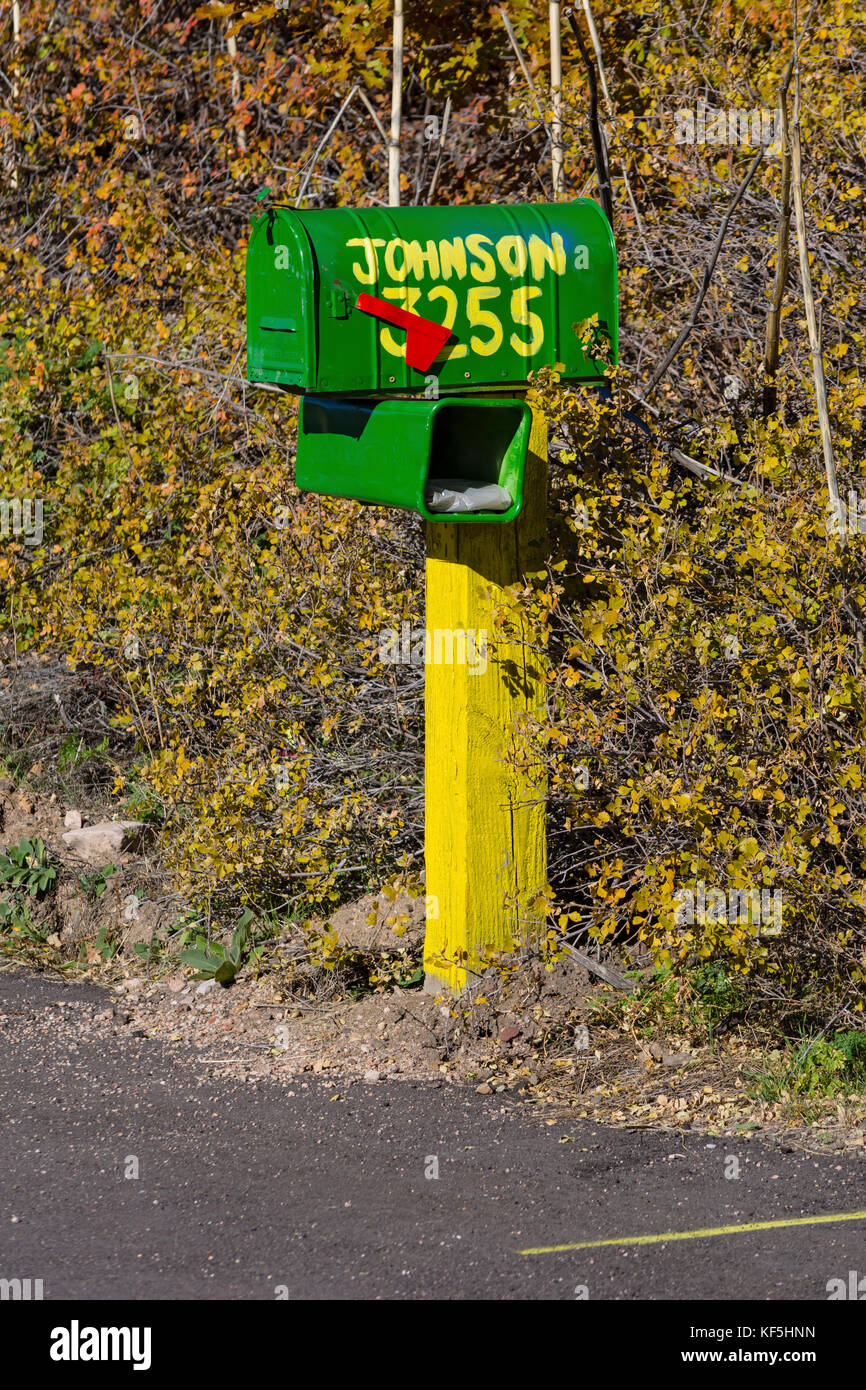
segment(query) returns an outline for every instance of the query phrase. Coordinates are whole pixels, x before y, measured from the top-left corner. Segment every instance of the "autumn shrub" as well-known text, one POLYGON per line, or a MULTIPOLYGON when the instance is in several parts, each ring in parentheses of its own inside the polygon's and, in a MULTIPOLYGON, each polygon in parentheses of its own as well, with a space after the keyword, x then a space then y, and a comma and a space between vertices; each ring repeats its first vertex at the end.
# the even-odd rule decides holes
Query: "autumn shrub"
MULTIPOLYGON (((359 525, 360 508, 299 497, 288 486, 282 456, 215 470, 209 459, 184 457, 185 440, 166 423, 159 450, 149 447, 135 413, 126 412, 123 441, 101 440, 88 455, 73 447, 59 464, 52 488, 51 533, 55 548, 77 556, 40 611, 31 576, 20 591, 19 641, 30 622, 39 641, 57 632, 74 662, 101 674, 117 708, 116 729, 135 735, 137 784, 150 792, 163 820, 166 857, 191 900, 230 914, 242 906, 323 905, 381 878, 414 842, 406 824, 417 826, 421 731, 404 706, 406 675, 418 690, 418 675, 379 662, 379 630, 418 613, 410 606, 422 552, 414 538, 385 514, 359 525)), ((290 434, 290 412, 283 406, 281 426, 290 434)))
MULTIPOLYGON (((423 671, 379 660, 379 633, 423 618, 423 532, 418 519, 298 493, 292 483, 296 415, 289 399, 245 382, 244 251, 257 195, 320 207, 384 201, 388 155, 366 105, 354 97, 330 137, 327 131, 355 82, 387 123, 391 6, 383 0, 255 6, 31 1, 17 50, 1 32, 2 67, 17 76, 0 94, 0 442, 3 496, 43 502, 42 544, 7 535, 0 545, 0 627, 4 655, 59 650, 97 687, 111 727, 112 805, 158 821, 164 859, 194 910, 228 927, 243 913, 328 916, 335 903, 400 876, 415 883, 422 853, 423 671)), ((864 964, 863 779, 863 534, 854 526, 845 544, 830 528, 796 258, 792 255, 783 309, 778 412, 761 419, 761 359, 768 288, 775 270, 780 168, 770 147, 734 216, 694 331, 652 392, 652 373, 689 312, 725 211, 753 153, 736 145, 677 143, 678 110, 770 108, 790 53, 790 17, 771 2, 594 3, 611 102, 602 101, 611 158, 620 277, 622 366, 607 397, 542 374, 535 399, 551 418, 550 570, 513 600, 528 607, 551 670, 546 721, 524 730, 525 755, 548 770, 552 921, 581 941, 643 943, 677 979, 716 962, 751 998, 846 1029, 861 1026, 864 964), (730 920, 733 893, 773 902, 772 922, 730 920)), ((443 204, 549 199, 547 99, 547 7, 510 0, 507 9, 536 87, 528 90, 495 4, 418 1, 407 24, 402 198, 424 203, 439 156, 426 124, 452 103, 434 197, 443 204)), ((835 0, 816 15, 802 48, 802 111, 808 231, 842 494, 862 494, 864 58, 849 0, 835 0)), ((566 33, 563 97, 567 194, 595 193, 586 74, 566 33)))
MULTIPOLYGON (((828 521, 827 492, 816 448, 817 423, 794 391, 787 403, 796 422, 748 419, 706 428, 691 446, 707 462, 725 460, 730 480, 696 479, 676 465, 629 420, 615 391, 608 401, 546 382, 537 394, 555 418, 562 445, 552 479, 552 557, 548 582, 528 604, 549 656, 548 719, 525 737, 546 760, 553 821, 553 877, 562 928, 601 942, 617 937, 646 942, 660 964, 726 958, 735 972, 750 974, 766 1000, 855 1023, 862 1018, 866 943, 863 787, 865 538, 853 533, 845 545, 828 521), (740 893, 777 912, 747 914, 740 893)), ((842 472, 855 483, 863 476, 862 385, 856 378, 832 394, 842 472)))

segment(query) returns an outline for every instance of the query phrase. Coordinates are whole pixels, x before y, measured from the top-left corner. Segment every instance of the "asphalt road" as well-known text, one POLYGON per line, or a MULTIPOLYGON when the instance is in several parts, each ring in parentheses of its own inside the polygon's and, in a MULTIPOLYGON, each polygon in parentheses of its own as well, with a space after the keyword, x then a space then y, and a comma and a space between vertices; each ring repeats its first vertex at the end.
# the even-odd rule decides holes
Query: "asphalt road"
POLYGON ((391 1082, 330 1088, 314 1077, 287 1090, 274 1083, 222 1085, 203 1073, 202 1061, 143 1038, 116 1035, 71 1047, 62 1027, 27 1027, 62 1000, 102 998, 92 986, 67 986, 46 976, 0 973, 0 1278, 43 1279, 44 1299, 576 1299, 827 1299, 828 1280, 866 1274, 866 1220, 806 1225, 700 1238, 526 1255, 527 1248, 866 1210, 866 1161, 774 1152, 758 1142, 611 1130, 580 1120, 546 1126, 538 1112, 446 1084, 391 1082))

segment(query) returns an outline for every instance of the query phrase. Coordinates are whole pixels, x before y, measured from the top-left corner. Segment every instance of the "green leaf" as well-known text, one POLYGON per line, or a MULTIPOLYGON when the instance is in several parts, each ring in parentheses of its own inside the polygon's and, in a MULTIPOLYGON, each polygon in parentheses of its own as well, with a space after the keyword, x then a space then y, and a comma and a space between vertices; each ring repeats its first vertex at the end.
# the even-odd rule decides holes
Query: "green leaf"
POLYGON ((406 988, 419 985, 423 981, 425 974, 425 969, 422 965, 410 976, 399 981, 400 986, 406 988))
POLYGON ((74 369, 81 369, 89 365, 96 357, 100 352, 104 351, 104 344, 100 341, 96 340, 92 340, 82 355, 73 365, 74 369))
POLYGON ((213 974, 221 964, 218 958, 206 952, 194 948, 182 951, 180 957, 183 963, 203 973, 213 974))

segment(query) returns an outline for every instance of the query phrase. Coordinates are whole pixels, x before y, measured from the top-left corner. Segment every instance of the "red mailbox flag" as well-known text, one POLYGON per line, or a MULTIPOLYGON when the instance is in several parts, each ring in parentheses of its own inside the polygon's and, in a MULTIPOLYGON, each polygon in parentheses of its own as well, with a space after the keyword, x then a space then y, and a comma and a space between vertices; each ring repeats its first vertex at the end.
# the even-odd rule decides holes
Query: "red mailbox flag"
POLYGON ((394 326, 406 329, 406 360, 408 365, 421 372, 427 372, 451 335, 451 330, 384 300, 361 292, 357 299, 357 308, 394 326))

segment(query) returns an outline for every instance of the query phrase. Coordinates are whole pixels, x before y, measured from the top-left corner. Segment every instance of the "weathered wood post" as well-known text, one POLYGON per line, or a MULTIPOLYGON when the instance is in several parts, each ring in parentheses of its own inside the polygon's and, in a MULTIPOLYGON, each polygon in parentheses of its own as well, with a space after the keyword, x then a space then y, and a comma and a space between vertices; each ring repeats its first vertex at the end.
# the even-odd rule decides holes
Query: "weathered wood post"
POLYGON ((467 648, 486 653, 486 662, 436 662, 434 647, 425 678, 425 849, 428 914, 425 953, 426 988, 458 993, 486 967, 488 954, 507 951, 543 924, 532 917, 531 900, 544 891, 547 880, 544 780, 540 768, 527 776, 507 764, 521 713, 537 714, 543 709, 546 687, 541 654, 533 649, 532 633, 524 630, 521 642, 496 640, 495 616, 507 588, 542 568, 547 558, 547 425, 543 415, 534 414, 526 466, 523 511, 507 526, 434 523, 427 524, 426 617, 428 643, 433 644, 436 633, 467 632, 467 648))

